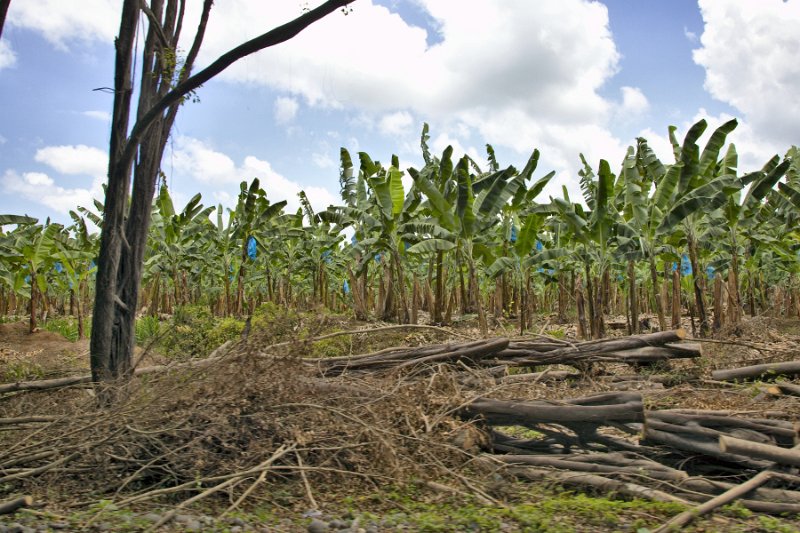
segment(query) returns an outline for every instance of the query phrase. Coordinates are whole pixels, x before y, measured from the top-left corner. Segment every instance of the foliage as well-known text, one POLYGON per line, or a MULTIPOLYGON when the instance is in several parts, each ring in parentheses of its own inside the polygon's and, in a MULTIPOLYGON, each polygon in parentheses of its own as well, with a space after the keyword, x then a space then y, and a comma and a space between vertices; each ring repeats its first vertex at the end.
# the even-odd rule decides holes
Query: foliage
POLYGON ((225 318, 221 319, 213 316, 207 308, 200 306, 183 306, 177 308, 159 345, 164 355, 177 360, 185 360, 207 356, 211 351, 226 341, 237 338, 241 333, 245 322, 232 318, 225 318))

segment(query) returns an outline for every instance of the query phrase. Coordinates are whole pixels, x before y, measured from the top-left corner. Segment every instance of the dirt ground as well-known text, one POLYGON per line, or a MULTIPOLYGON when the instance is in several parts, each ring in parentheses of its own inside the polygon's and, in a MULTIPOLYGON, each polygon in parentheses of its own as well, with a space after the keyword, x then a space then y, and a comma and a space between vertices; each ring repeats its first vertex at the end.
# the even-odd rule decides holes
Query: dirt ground
POLYGON ((28 325, 24 322, 0 323, 0 377, 6 376, 4 382, 15 379, 30 379, 68 375, 80 370, 89 370, 89 340, 73 342, 54 332, 39 330, 32 334, 28 332, 28 325))

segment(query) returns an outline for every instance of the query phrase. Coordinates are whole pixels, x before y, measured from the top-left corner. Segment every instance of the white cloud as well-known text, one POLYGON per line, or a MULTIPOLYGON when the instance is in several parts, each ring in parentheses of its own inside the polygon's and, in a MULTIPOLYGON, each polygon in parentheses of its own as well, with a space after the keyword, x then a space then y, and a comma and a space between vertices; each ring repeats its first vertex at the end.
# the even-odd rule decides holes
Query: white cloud
MULTIPOLYGON (((216 150, 200 140, 184 136, 176 138, 174 152, 172 158, 173 168, 178 178, 183 181, 197 181, 218 186, 237 184, 243 181, 249 182, 254 178, 259 178, 261 187, 266 191, 268 199, 272 202, 287 200, 287 210, 296 210, 300 205, 296 194, 304 189, 315 210, 324 210, 329 205, 338 202, 337 197, 325 188, 304 185, 288 179, 273 169, 269 162, 250 155, 246 156, 241 164, 237 164, 227 155, 216 150)), ((214 195, 215 200, 225 203, 226 198, 232 198, 222 190, 217 190, 214 195)))
POLYGON ((78 206, 91 206, 93 198, 100 197, 101 186, 102 180, 95 179, 90 189, 82 188, 66 188, 56 185, 54 180, 46 174, 37 172, 26 172, 21 175, 13 170, 7 170, 0 180, 4 191, 44 205, 62 214, 66 214, 69 210, 73 210, 78 206))
POLYGON ((690 31, 685 25, 683 29, 684 35, 689 42, 695 43, 698 41, 698 37, 696 33, 691 31, 690 31))
POLYGON ((75 175, 86 175, 94 177, 103 177, 107 175, 108 159, 108 153, 100 149, 83 145, 67 145, 63 146, 52 146, 39 149, 35 155, 35 161, 46 164, 62 174, 75 175))
POLYGON ((29 1, 11 2, 6 21, 8 25, 39 31, 49 42, 62 49, 66 49, 68 42, 100 40, 111 42, 119 28, 122 3, 117 0, 82 0, 78 10, 74 3, 59 0, 38 0, 34 2, 29 1))
MULTIPOLYGON (((438 131, 454 135, 467 129, 483 138, 469 141, 505 145, 523 154, 546 144, 560 160, 577 161, 573 131, 600 132, 604 143, 616 144, 607 127, 617 105, 603 98, 597 91, 617 71, 619 58, 608 24, 608 11, 602 3, 584 0, 507 0, 489 5, 482 1, 417 0, 420 6, 437 25, 440 41, 428 47, 425 29, 410 25, 388 9, 368 1, 358 3, 347 18, 336 12, 310 27, 290 41, 258 53, 228 69, 222 77, 230 82, 259 84, 302 96, 310 106, 353 109, 352 118, 389 135, 406 134, 406 127, 419 135, 409 117, 419 117, 437 125, 438 131)), ((204 57, 206 63, 242 40, 299 15, 296 4, 267 4, 250 0, 231 0, 225 16, 210 20, 204 57)), ((642 106, 642 99, 632 93, 628 104, 642 106)))
POLYGON ((289 97, 279 97, 275 100, 274 107, 274 113, 277 124, 285 124, 290 122, 295 118, 299 108, 299 103, 295 98, 289 97))
POLYGON ((394 113, 386 114, 380 119, 379 128, 382 134, 390 136, 400 137, 408 135, 411 132, 413 124, 413 118, 411 114, 406 111, 399 111, 394 113))
POLYGON ((320 168, 325 169, 336 168, 338 164, 331 156, 327 151, 323 152, 316 152, 312 154, 312 160, 314 164, 320 168))
POLYGON ((99 121, 106 122, 111 122, 111 115, 108 111, 94 110, 88 110, 90 111, 85 111, 81 113, 82 115, 99 121))
POLYGON ((620 112, 626 115, 630 114, 639 115, 645 112, 649 109, 649 101, 639 88, 626 86, 622 86, 621 89, 623 99, 620 112))
POLYGON ((800 5, 797 1, 767 0, 731 0, 723 2, 700 0, 700 8, 706 26, 701 37, 701 48, 694 51, 694 61, 706 69, 705 87, 712 96, 731 105, 742 112, 759 137, 786 144, 796 143, 800 135, 800 101, 797 97, 800 91, 800 46, 797 29, 800 24, 800 5))
POLYGON ((13 50, 6 39, 2 39, 0 42, 0 70, 6 68, 13 67, 16 63, 16 56, 13 50))

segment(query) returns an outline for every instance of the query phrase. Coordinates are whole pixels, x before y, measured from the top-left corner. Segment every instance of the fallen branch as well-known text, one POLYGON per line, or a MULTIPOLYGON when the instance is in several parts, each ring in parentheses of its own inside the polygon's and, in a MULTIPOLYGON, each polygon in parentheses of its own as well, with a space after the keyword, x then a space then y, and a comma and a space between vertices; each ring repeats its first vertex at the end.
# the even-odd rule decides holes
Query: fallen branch
POLYGON ((561 472, 550 469, 543 469, 513 466, 506 469, 508 473, 519 478, 535 481, 553 481, 565 486, 589 487, 595 489, 601 493, 617 493, 627 496, 655 501, 688 504, 687 500, 669 493, 626 481, 620 481, 593 474, 568 472, 561 472))
MULTIPOLYGON (((669 520, 652 533, 666 533, 671 530, 678 530, 689 524, 694 519, 709 513, 717 508, 727 504, 762 486, 774 476, 776 465, 772 465, 769 469, 761 472, 749 480, 728 490, 723 493, 692 509, 683 512, 669 520)), ((800 450, 800 444, 794 448, 800 450)))

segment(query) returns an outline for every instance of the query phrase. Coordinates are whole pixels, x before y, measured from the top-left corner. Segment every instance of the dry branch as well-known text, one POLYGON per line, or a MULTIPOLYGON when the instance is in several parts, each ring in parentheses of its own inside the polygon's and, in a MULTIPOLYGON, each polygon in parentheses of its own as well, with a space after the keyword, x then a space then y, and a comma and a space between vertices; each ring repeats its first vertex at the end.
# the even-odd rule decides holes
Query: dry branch
MULTIPOLYGON (((716 509, 733 501, 757 489, 766 483, 775 476, 775 469, 776 465, 772 465, 769 469, 761 472, 746 482, 731 488, 719 495, 694 508, 683 512, 669 520, 656 530, 653 533, 665 533, 671 530, 676 530, 682 528, 696 518, 709 513, 716 509)), ((796 446, 795 449, 800 448, 800 446, 796 446)))

